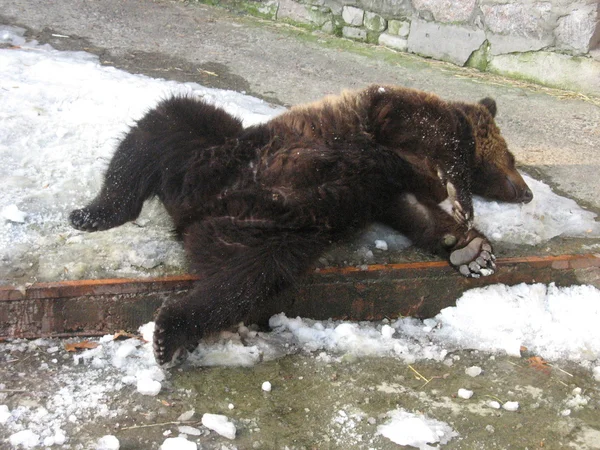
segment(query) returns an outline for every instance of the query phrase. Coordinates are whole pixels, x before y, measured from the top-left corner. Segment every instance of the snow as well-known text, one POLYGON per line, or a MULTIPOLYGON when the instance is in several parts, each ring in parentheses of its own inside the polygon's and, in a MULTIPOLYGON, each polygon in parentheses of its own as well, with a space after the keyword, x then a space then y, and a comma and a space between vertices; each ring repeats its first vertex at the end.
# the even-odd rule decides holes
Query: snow
POLYGON ((272 386, 270 382, 268 381, 266 381, 262 383, 261 389, 266 392, 270 392, 272 390, 272 386))
POLYGON ((5 424, 11 416, 9 409, 7 405, 0 405, 0 424, 5 424))
POLYGON ((116 436, 110 435, 106 435, 101 437, 96 445, 95 450, 119 450, 120 446, 120 443, 116 436))
POLYGON ((373 242, 375 243, 375 248, 376 248, 383 251, 387 251, 388 249, 388 245, 386 241, 385 240, 381 240, 377 239, 373 242))
POLYGON ((470 376, 473 377, 475 377, 481 374, 482 370, 480 367, 476 366, 473 366, 466 369, 465 368, 465 373, 470 376))
POLYGON ((202 424, 209 429, 214 431, 218 433, 218 434, 231 440, 235 439, 236 431, 236 427, 226 416, 218 414, 205 413, 202 417, 202 424))
POLYGON ((39 436, 30 430, 23 430, 13 434, 9 437, 9 441, 12 446, 15 447, 21 446, 26 449, 33 448, 37 446, 39 442, 39 436))
MULTIPOLYGON (((171 225, 162 205, 149 201, 138 221, 105 232, 88 234, 72 229, 68 224, 67 215, 72 209, 83 206, 92 199, 99 189, 103 173, 119 140, 132 124, 160 100, 174 94, 199 97, 223 107, 249 125, 265 121, 285 109, 236 92, 206 88, 194 83, 179 83, 130 74, 111 67, 101 66, 95 56, 82 52, 62 52, 23 39, 21 29, 0 28, 0 42, 24 46, 20 49, 0 49, 0 119, 3 131, 0 135, 0 235, 0 280, 8 279, 11 272, 25 272, 30 281, 160 275, 186 271, 184 252, 171 233, 171 225)), ((527 244, 540 244, 555 236, 600 236, 600 224, 594 221, 594 214, 579 207, 574 201, 555 195, 545 183, 525 177, 535 196, 529 205, 509 205, 475 199, 476 225, 494 241, 527 244)), ((410 244, 406 238, 386 228, 375 226, 365 232, 363 255, 372 258, 374 249, 398 250, 410 244)))
POLYGON ((460 388, 457 394, 459 398, 468 399, 469 399, 473 396, 474 392, 471 390, 460 388))
POLYGON ((508 411, 517 411, 519 407, 519 403, 515 401, 506 401, 502 406, 502 408, 508 411))
MULTIPOLYGON (((82 52, 62 52, 29 41, 22 49, 0 49, 0 120, 2 124, 0 141, 0 280, 6 279, 12 268, 28 269, 39 264, 38 272, 31 274, 31 281, 145 275, 154 270, 155 274, 186 270, 185 258, 180 244, 171 235, 171 226, 162 206, 152 203, 147 206, 138 221, 139 225, 129 224, 117 230, 84 235, 68 226, 67 216, 71 209, 83 206, 91 200, 100 187, 102 175, 119 139, 135 121, 159 101, 174 94, 196 96, 217 104, 242 119, 245 126, 266 120, 285 109, 232 91, 209 89, 194 83, 180 83, 151 78, 101 66, 95 56, 82 52)), ((25 44, 19 29, 0 29, 0 43, 25 44)))
POLYGON ((198 446, 195 442, 188 441, 185 437, 180 436, 173 438, 167 438, 163 443, 160 448, 160 450, 197 450, 198 446))
MULTIPOLYGON (((172 93, 200 96, 218 104, 242 118, 246 125, 263 121, 283 110, 256 99, 233 92, 205 88, 196 84, 157 80, 100 66, 96 58, 86 53, 60 52, 30 41, 24 49, 0 49, 0 119, 3 125, 0 145, 0 280, 14 268, 25 270, 38 266, 32 280, 111 276, 146 275, 168 268, 186 270, 181 245, 170 238, 170 224, 159 204, 148 205, 139 221, 104 233, 83 234, 68 227, 67 212, 88 202, 100 186, 101 175, 120 135, 149 108, 172 93)), ((188 361, 195 366, 224 365, 249 366, 302 351, 330 364, 339 361, 343 355, 397 358, 408 363, 425 359, 444 361, 450 352, 464 348, 518 356, 521 346, 549 361, 566 360, 582 364, 600 383, 600 291, 592 286, 559 287, 552 284, 493 285, 464 292, 455 305, 424 321, 408 317, 385 323, 322 321, 276 315, 271 318, 272 333, 255 332, 244 326, 204 339, 188 361)), ((66 424, 120 416, 124 412, 111 408, 110 397, 124 390, 130 397, 159 394, 165 375, 154 361, 151 343, 154 326, 151 322, 139 329, 145 340, 115 341, 111 335, 95 340, 101 345, 71 357, 72 365, 54 376, 58 390, 41 406, 0 406, 0 424, 12 433, 8 441, 13 448, 60 445, 67 443, 66 424)), ((477 226, 494 240, 536 245, 555 236, 600 236, 595 215, 551 191, 547 185, 527 177, 535 198, 529 205, 505 205, 476 199, 477 226)), ((402 409, 389 412, 389 422, 377 428, 382 435, 400 444, 429 449, 428 444, 447 442, 457 435, 447 424, 402 409)), ((13 349, 38 350, 65 356, 61 341, 54 338, 0 343, 2 359, 13 349)), ((370 248, 395 250, 407 244, 403 236, 373 228, 366 233, 370 248)), ((203 414, 202 424, 233 440, 237 427, 225 416, 203 414)), ((161 449, 197 449, 197 445, 182 436, 164 440, 161 449)), ((0 42, 26 45, 18 29, 0 30, 0 42)), ((582 407, 588 399, 575 391, 562 409, 582 407)), ((194 414, 193 409, 180 417, 181 422, 191 419, 194 414)), ((181 433, 194 435, 190 427, 179 427, 181 433)), ((504 408, 518 407, 518 402, 505 402, 504 408)), ((493 401, 488 406, 500 409, 500 403, 493 401)))
POLYGON ((429 418, 421 414, 416 414, 408 412, 402 409, 397 409, 388 413, 389 418, 391 419, 388 423, 378 426, 378 432, 396 444, 415 447, 421 450, 429 450, 437 447, 426 445, 436 443, 445 444, 458 435, 448 424, 434 419, 429 418))

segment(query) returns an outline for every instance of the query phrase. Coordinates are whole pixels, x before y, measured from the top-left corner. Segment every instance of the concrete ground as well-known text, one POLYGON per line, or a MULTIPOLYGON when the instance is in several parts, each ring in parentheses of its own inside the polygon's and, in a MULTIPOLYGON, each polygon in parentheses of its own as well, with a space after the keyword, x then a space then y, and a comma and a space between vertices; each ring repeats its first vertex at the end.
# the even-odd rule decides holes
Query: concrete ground
MULTIPOLYGON (((101 62, 136 73, 246 92, 284 106, 310 101, 345 88, 357 88, 373 83, 391 83, 432 91, 448 99, 474 100, 491 95, 499 105, 498 122, 521 167, 588 208, 600 213, 600 100, 528 85, 432 61, 251 18, 206 6, 174 1, 116 0, 51 1, 0 0, 0 22, 29 29, 28 37, 64 50, 84 50, 99 55, 101 62)), ((403 363, 385 358, 331 365, 310 356, 297 355, 251 368, 216 368, 173 373, 171 388, 154 399, 114 398, 114 407, 129 411, 118 420, 98 419, 77 426, 70 448, 94 448, 91 442, 105 434, 117 434, 124 449, 157 449, 178 415, 187 410, 222 412, 238 421, 239 437, 232 442, 208 433, 197 440, 206 448, 365 448, 396 448, 374 431, 384 418, 379 416, 399 405, 451 423, 461 436, 444 448, 469 449, 600 448, 599 384, 577 367, 563 367, 570 375, 557 370, 548 373, 530 368, 523 358, 495 358, 464 351, 451 367, 438 363, 423 363, 416 368, 434 381, 424 386, 403 363), (523 406, 517 413, 490 410, 455 398, 457 387, 475 389, 490 398, 518 396, 523 406), (560 415, 576 388, 581 388, 589 400, 570 416, 560 415), (464 375, 465 366, 480 365, 488 376, 472 379, 464 375), (257 387, 267 378, 275 383, 272 395, 267 397, 257 387), (362 411, 363 419, 352 418, 356 410, 362 411), (237 405, 231 412, 226 408, 230 401, 237 405), (148 428, 130 427, 147 424, 148 428)), ((41 404, 55 386, 47 386, 48 373, 36 371, 47 355, 32 350, 14 356, 15 362, 0 368, 0 381, 11 388, 0 392, 6 404, 41 404)), ((64 357, 51 370, 68 370, 69 357, 64 357)))

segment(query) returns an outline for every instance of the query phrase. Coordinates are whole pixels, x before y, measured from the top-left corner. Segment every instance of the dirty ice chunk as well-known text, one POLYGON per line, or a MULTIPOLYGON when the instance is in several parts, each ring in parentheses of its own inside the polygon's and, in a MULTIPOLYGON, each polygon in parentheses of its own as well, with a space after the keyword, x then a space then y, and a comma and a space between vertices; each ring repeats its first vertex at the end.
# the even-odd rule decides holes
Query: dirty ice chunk
POLYGON ((222 436, 232 440, 235 439, 236 432, 236 428, 234 424, 224 415, 205 413, 202 417, 202 424, 206 427, 222 436))
POLYGON ((466 374, 472 377, 475 377, 481 374, 482 370, 481 367, 477 366, 472 366, 470 367, 465 369, 465 374, 466 374))
POLYGON ((389 250, 388 249, 388 245, 386 241, 384 240, 375 240, 375 247, 380 250, 385 251, 389 250))
POLYGON ((120 443, 118 439, 113 435, 105 435, 99 439, 96 445, 95 450, 120 450, 120 443))
POLYGON ((497 401, 489 401, 488 404, 488 406, 494 409, 500 409, 501 407, 500 403, 497 401))
POLYGON ((18 447, 19 445, 26 449, 32 448, 36 447, 39 443, 39 436, 29 429, 26 429, 13 434, 9 438, 10 444, 14 447, 18 447))
POLYGON ((268 381, 266 381, 262 383, 262 390, 266 392, 270 392, 272 390, 272 386, 270 382, 268 381))
POLYGON ((473 391, 467 389, 461 388, 458 391, 458 397, 465 399, 470 399, 473 395, 473 391))
POLYGON ((184 434, 194 436, 200 436, 203 432, 199 429, 194 427, 183 425, 178 427, 178 432, 184 434))
POLYGON ((185 438, 180 436, 175 438, 168 438, 164 441, 159 450, 197 450, 198 446, 195 442, 189 441, 185 438))
POLYGON ((11 222, 20 223, 24 223, 27 215, 25 212, 19 210, 16 205, 12 204, 3 208, 0 214, 4 219, 11 222))
POLYGON ((502 406, 502 408, 508 411, 517 411, 519 407, 519 403, 515 401, 506 401, 502 406))
POLYGON ((416 447, 422 449, 432 448, 427 445, 436 443, 445 444, 458 434, 446 423, 418 414, 413 414, 402 409, 398 409, 387 413, 391 420, 387 423, 378 427, 378 433, 389 439, 396 444, 416 447))
POLYGON ((179 416, 177 420, 181 422, 185 422, 186 421, 191 420, 195 413, 195 412, 194 408, 183 413, 179 416))
POLYGON ((140 394, 144 395, 155 396, 160 392, 162 386, 160 382, 146 377, 142 377, 137 380, 137 390, 140 394))

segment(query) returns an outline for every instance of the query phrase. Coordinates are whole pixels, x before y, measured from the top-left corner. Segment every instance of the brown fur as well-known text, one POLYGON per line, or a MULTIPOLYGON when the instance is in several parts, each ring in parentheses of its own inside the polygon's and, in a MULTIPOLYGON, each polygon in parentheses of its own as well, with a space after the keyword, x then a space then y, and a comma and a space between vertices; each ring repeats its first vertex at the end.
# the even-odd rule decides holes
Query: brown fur
POLYGON ((181 98, 167 99, 141 119, 120 144, 108 168, 102 190, 87 207, 71 212, 70 220, 75 228, 91 231, 107 229, 136 218, 145 199, 157 195, 166 206, 185 245, 193 269, 203 276, 195 289, 183 300, 166 302, 157 315, 154 342, 156 358, 162 363, 170 361, 180 350, 193 347, 201 336, 245 319, 251 312, 270 311, 269 300, 277 293, 292 286, 329 244, 351 237, 371 222, 380 221, 408 235, 417 245, 442 255, 465 276, 487 275, 494 270, 492 250, 484 236, 474 229, 471 190, 476 153, 473 124, 462 108, 427 93, 398 87, 372 86, 361 91, 349 92, 308 105, 296 107, 267 123, 242 130, 239 122, 218 108, 196 100, 181 98), (441 189, 451 198, 453 215, 443 212, 436 203, 441 189))

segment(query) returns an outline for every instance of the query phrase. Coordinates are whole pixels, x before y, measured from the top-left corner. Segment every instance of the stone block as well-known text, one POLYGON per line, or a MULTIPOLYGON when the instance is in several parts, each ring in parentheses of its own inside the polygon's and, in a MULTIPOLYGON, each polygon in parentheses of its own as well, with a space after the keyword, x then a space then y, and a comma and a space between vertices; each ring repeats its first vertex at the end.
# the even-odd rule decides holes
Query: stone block
POLYGON ((401 37, 405 38, 409 35, 410 29, 410 22, 406 21, 396 20, 388 20, 388 33, 392 35, 397 35, 401 37))
POLYGON ((345 26, 342 30, 342 35, 347 38, 355 40, 364 41, 366 42, 367 38, 367 33, 365 29, 345 26))
POLYGON ((380 32, 384 31, 387 27, 387 20, 380 15, 372 12, 367 11, 364 15, 364 25, 368 30, 376 32, 380 32))
POLYGON ((308 16, 311 23, 320 27, 326 23, 332 21, 332 14, 328 7, 323 7, 313 6, 308 8, 308 16))
POLYGON ((324 2, 324 6, 328 7, 334 15, 341 16, 342 14, 343 6, 340 0, 325 0, 324 2))
POLYGON ((413 14, 414 10, 411 3, 411 0, 356 0, 356 5, 367 11, 374 11, 383 16, 389 18, 396 18, 409 17, 413 14))
POLYGON ((407 51, 408 43, 407 39, 399 36, 386 33, 384 33, 379 36, 378 43, 386 47, 401 51, 407 51))
POLYGON ((572 56, 550 52, 532 52, 519 54, 503 55, 492 57, 487 67, 488 71, 512 77, 524 79, 563 89, 567 89, 592 95, 600 95, 600 62, 590 58, 572 56))
POLYGON ((485 27, 494 33, 499 34, 518 36, 530 39, 542 40, 545 36, 550 35, 555 24, 556 18, 552 10, 552 3, 549 1, 533 2, 534 3, 521 2, 494 4, 487 4, 481 5, 481 10, 483 14, 485 27))
POLYGON ((279 0, 279 8, 277 12, 277 20, 285 19, 289 19, 296 22, 310 24, 311 22, 311 18, 309 13, 310 7, 292 0, 279 0))
POLYGON ((362 9, 351 6, 344 6, 342 10, 342 16, 344 20, 348 25, 355 26, 362 26, 364 18, 364 10, 362 9))
POLYGON ((564 50, 570 50, 577 54, 586 54, 600 42, 599 4, 595 2, 592 4, 582 5, 574 4, 570 13, 558 19, 558 23, 554 33, 557 39, 556 46, 564 50))
POLYGON ((408 51, 440 60, 451 62, 458 65, 463 66, 474 51, 478 50, 486 39, 484 31, 472 28, 467 26, 443 24, 423 21, 418 19, 411 22, 411 26, 410 33, 408 37, 408 51))
POLYGON ((476 0, 413 0, 413 5, 416 10, 421 11, 430 11, 435 21, 446 23, 468 22, 474 11, 476 4, 476 0))
POLYGON ((333 22, 334 21, 328 21, 321 26, 321 31, 328 34, 333 34, 335 30, 335 28, 333 22))
POLYGON ((248 2, 240 4, 250 12, 261 17, 267 18, 271 20, 276 20, 279 3, 275 0, 267 0, 269 1, 257 2, 248 2))
POLYGON ((517 52, 525 52, 541 50, 550 46, 553 44, 554 40, 553 36, 549 34, 544 37, 539 39, 533 38, 528 38, 516 35, 504 35, 492 33, 487 33, 487 37, 490 44, 490 54, 495 55, 517 52))

